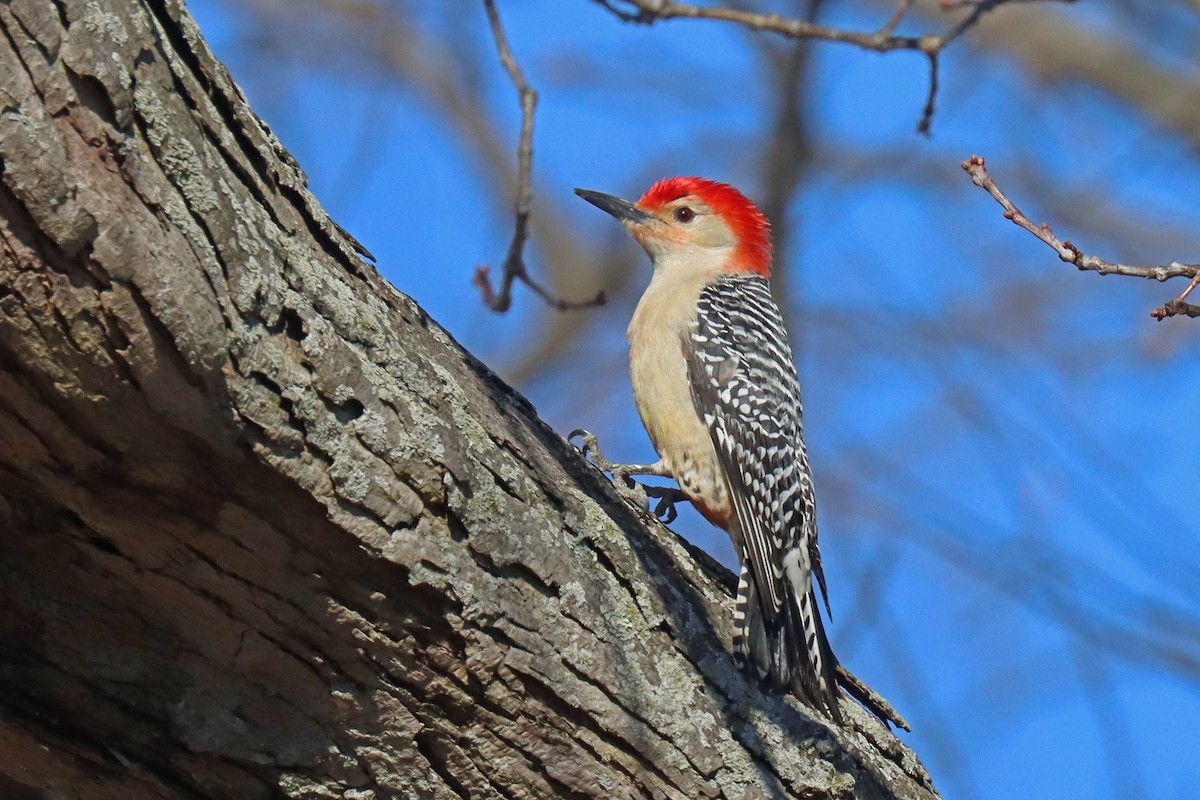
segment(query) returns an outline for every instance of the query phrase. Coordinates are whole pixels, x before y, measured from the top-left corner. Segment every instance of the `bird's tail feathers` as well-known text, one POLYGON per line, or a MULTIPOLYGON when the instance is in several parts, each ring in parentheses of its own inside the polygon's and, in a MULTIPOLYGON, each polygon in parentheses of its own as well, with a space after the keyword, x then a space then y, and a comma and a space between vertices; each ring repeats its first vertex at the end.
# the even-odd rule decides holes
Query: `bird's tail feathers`
POLYGON ((838 702, 840 692, 836 679, 837 662, 827 639, 811 581, 798 585, 796 581, 788 580, 787 600, 774 620, 768 620, 763 612, 753 577, 744 564, 739 577, 738 593, 735 609, 734 655, 743 669, 752 670, 758 679, 775 692, 791 691, 813 707, 823 710, 839 723, 842 719, 838 702))

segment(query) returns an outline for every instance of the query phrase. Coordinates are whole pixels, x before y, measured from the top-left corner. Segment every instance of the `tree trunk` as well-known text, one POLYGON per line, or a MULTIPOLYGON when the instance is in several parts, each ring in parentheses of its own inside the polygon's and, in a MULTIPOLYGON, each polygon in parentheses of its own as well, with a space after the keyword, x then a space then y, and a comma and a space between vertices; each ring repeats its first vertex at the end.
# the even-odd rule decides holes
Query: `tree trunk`
POLYGON ((146 0, 8 0, 0 3, 0 556, 0 796, 92 798, 470 798, 931 797, 934 790, 915 756, 863 710, 847 702, 850 725, 839 731, 794 700, 765 696, 742 679, 729 656, 729 574, 617 498, 603 478, 537 418, 533 408, 464 351, 412 301, 382 280, 309 194, 303 175, 212 56, 180 3, 146 0))

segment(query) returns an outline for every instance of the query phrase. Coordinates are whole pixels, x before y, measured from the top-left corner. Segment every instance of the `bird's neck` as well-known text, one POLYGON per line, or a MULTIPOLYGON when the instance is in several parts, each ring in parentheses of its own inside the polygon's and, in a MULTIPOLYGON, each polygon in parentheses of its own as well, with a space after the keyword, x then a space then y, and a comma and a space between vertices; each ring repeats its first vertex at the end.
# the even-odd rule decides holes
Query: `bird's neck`
POLYGON ((654 276, 651 282, 665 280, 671 282, 700 280, 707 282, 730 272, 734 264, 736 250, 732 247, 706 247, 683 245, 673 243, 671 247, 648 251, 653 262, 654 276))

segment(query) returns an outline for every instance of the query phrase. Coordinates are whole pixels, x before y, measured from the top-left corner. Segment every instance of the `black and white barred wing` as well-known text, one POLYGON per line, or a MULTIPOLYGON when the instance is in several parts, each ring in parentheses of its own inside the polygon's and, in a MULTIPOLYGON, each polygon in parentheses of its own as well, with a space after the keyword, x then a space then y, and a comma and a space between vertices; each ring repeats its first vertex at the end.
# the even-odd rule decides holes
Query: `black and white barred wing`
POLYGON ((816 530, 813 485, 803 443, 800 392, 783 322, 765 278, 736 276, 719 279, 700 293, 696 325, 685 344, 696 409, 707 424, 730 491, 738 527, 734 535, 743 563, 743 582, 751 584, 757 597, 739 597, 739 605, 748 616, 756 612, 761 619, 747 619, 742 635, 749 635, 755 622, 761 624, 758 642, 750 641, 746 648, 766 648, 756 660, 779 686, 798 683, 820 705, 829 705, 833 661, 818 614, 810 579, 820 563, 814 563, 816 530))
POLYGON ((774 616, 783 605, 784 554, 804 542, 805 532, 812 527, 812 484, 803 450, 799 388, 783 323, 764 278, 736 277, 719 280, 703 290, 698 301, 697 324, 688 341, 690 371, 697 410, 707 424, 734 497, 735 510, 742 529, 744 556, 761 590, 764 610, 774 616))

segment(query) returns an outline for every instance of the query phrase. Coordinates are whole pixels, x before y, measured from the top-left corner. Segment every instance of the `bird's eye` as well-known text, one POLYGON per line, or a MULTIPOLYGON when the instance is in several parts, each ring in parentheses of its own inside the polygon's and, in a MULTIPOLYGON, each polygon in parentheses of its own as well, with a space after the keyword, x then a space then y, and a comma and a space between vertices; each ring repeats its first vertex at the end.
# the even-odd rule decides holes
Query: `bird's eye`
POLYGON ((676 221, 680 223, 688 223, 695 217, 695 213, 690 207, 680 207, 673 212, 673 216, 676 221))

